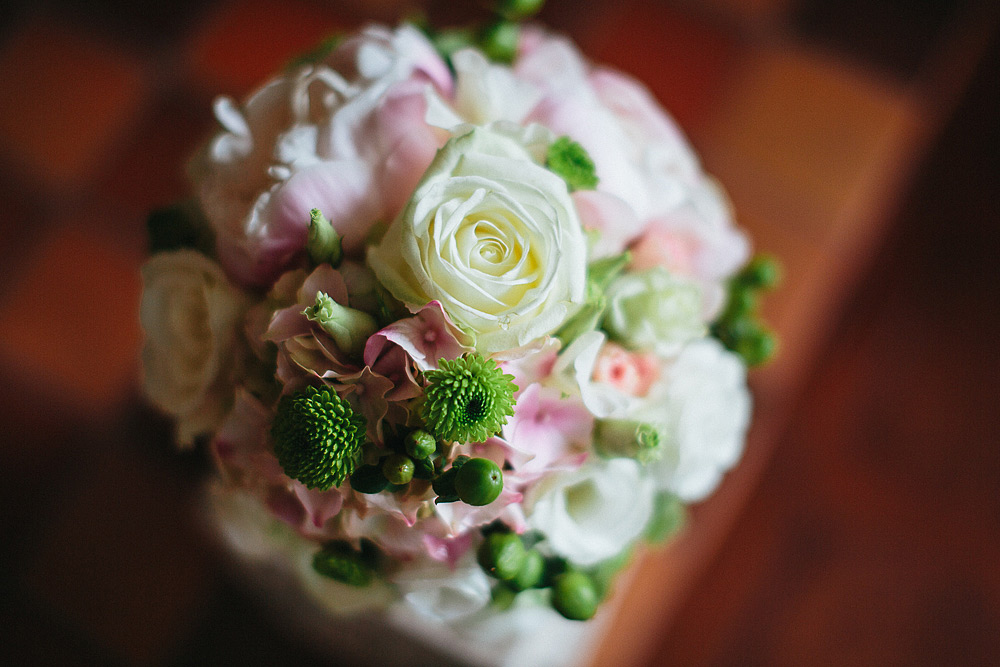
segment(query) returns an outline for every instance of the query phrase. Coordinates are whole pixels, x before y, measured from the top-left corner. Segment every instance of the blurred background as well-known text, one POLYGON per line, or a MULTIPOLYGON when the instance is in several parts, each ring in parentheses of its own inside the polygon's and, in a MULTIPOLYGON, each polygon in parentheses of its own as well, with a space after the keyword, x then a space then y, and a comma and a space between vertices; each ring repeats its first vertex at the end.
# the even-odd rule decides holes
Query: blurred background
MULTIPOLYGON (((554 28, 571 34, 591 57, 639 76, 679 121, 711 172, 725 185, 758 250, 775 254, 785 263, 785 283, 768 301, 764 313, 783 339, 778 360, 752 374, 757 412, 745 459, 710 500, 695 508, 685 533, 669 548, 642 556, 618 592, 618 612, 592 661, 593 665, 1000 665, 1000 281, 997 276, 1000 181, 1000 51, 996 0, 674 0, 549 0, 541 17, 554 28)), ((144 214, 188 194, 182 165, 214 128, 209 104, 216 93, 243 97, 293 56, 331 33, 375 19, 394 20, 413 6, 392 0, 8 0, 0 9, 0 385, 0 653, 12 664, 182 665, 197 664, 324 664, 324 657, 293 641, 230 577, 224 561, 199 532, 193 510, 207 465, 201 452, 176 454, 169 423, 144 405, 138 391, 138 269, 145 257, 144 214)), ((478 16, 474 3, 424 3, 432 18, 447 21, 478 16)))

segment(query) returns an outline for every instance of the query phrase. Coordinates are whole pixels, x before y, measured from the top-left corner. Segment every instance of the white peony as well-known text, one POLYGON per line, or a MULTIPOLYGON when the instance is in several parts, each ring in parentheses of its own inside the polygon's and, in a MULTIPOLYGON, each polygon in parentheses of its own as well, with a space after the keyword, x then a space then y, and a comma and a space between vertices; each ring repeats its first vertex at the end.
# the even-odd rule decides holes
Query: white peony
POLYGON ((740 358, 724 349, 716 339, 706 338, 687 345, 673 362, 666 366, 663 378, 653 389, 641 408, 632 413, 632 417, 652 424, 660 430, 664 454, 660 461, 652 464, 659 485, 689 502, 703 499, 716 487, 725 471, 735 465, 741 455, 751 411, 751 399, 746 384, 746 369, 740 358))
POLYGON ((555 331, 584 299, 586 268, 586 241, 564 181, 540 165, 551 136, 536 125, 522 130, 505 124, 477 129, 451 139, 436 157, 404 210, 378 245, 369 251, 368 260, 376 275, 396 298, 414 308, 437 299, 452 321, 476 336, 476 348, 485 354, 518 347, 555 331))
POLYGON ((643 473, 640 465, 633 459, 618 458, 607 460, 594 460, 572 472, 551 475, 532 490, 526 499, 529 526, 545 534, 547 544, 559 555, 580 566, 589 566, 617 555, 642 533, 651 515, 653 507, 654 485, 643 473))
POLYGON ((231 374, 235 361, 234 352, 238 328, 247 307, 247 297, 229 283, 221 267, 193 249, 155 254, 142 268, 143 288, 140 316, 146 338, 143 351, 144 383, 146 393, 157 406, 177 419, 178 440, 181 445, 190 445, 196 435, 211 431, 221 423, 231 402, 234 386, 231 374))

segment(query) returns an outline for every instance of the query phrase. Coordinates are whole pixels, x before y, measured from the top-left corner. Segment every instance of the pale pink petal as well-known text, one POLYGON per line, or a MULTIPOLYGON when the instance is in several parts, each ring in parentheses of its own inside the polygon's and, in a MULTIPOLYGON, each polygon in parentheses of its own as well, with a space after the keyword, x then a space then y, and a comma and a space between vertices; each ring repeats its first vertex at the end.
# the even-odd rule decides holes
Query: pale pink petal
MULTIPOLYGON (((471 338, 455 326, 445 314, 439 302, 433 300, 415 313, 413 317, 401 319, 386 327, 376 334, 400 346, 413 360, 419 370, 423 371, 437 368, 437 362, 441 359, 454 359, 474 350, 471 344, 471 338)), ((366 349, 366 361, 369 353, 366 349)))
POLYGON ((503 430, 504 440, 508 445, 529 458, 516 469, 523 472, 546 470, 554 464, 574 456, 588 447, 593 429, 593 416, 579 400, 571 397, 563 397, 560 391, 534 384, 524 390, 515 406, 515 413, 503 430))
POLYGON ((613 194, 596 190, 585 190, 571 193, 584 229, 596 229, 601 235, 599 244, 597 244, 595 257, 618 255, 643 231, 645 225, 641 222, 633 209, 619 197, 613 194))

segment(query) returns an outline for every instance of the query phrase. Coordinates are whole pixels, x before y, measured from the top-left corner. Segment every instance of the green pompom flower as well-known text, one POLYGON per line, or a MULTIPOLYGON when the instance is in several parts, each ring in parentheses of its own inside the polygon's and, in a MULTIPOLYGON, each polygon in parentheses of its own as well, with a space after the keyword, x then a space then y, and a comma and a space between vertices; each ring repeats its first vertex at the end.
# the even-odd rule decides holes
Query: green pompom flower
POLYGON ((546 159, 546 167, 565 180, 571 191, 578 190, 591 190, 597 187, 598 181, 595 165, 586 150, 578 143, 572 140, 567 136, 562 136, 555 140, 548 149, 546 159))
POLYGON ((365 436, 366 419, 355 412, 350 404, 329 387, 307 387, 305 390, 283 397, 279 403, 271 431, 275 453, 282 468, 287 475, 301 482, 311 489, 327 490, 332 486, 338 486, 354 471, 365 436))
POLYGON ((422 411, 422 416, 427 429, 434 437, 447 442, 481 442, 496 434, 513 413, 514 400, 513 393, 518 389, 513 383, 513 376, 504 374, 494 361, 477 354, 470 354, 455 360, 440 360, 438 370, 424 372, 427 383, 422 411))

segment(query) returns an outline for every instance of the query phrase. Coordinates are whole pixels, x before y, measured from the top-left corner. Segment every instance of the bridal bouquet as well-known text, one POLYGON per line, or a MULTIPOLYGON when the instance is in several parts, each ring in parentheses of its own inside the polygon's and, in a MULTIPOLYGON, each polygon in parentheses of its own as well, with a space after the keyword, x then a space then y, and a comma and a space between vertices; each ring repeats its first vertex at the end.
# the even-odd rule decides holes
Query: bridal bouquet
POLYGON ((239 550, 288 565, 305 589, 339 613, 406 606, 444 624, 531 607, 577 621, 591 618, 635 543, 669 534, 685 504, 706 497, 740 456, 750 412, 745 367, 768 356, 772 340, 753 315, 755 292, 773 282, 773 264, 749 260, 748 240, 734 224, 724 192, 706 175, 676 126, 642 86, 625 75, 590 64, 566 38, 506 17, 481 31, 372 27, 328 44, 291 65, 241 103, 221 97, 213 107, 221 128, 190 163, 195 198, 150 216, 153 255, 143 269, 144 386, 153 403, 175 418, 179 445, 207 444, 217 471, 212 496, 223 527, 239 550))

